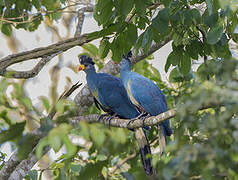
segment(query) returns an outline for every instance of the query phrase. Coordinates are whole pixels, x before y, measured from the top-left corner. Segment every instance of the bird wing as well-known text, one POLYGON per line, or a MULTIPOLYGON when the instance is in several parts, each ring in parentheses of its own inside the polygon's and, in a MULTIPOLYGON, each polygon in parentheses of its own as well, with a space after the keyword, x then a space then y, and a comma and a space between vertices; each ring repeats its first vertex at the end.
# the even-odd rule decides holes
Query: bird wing
MULTIPOLYGON (((130 77, 129 75, 130 78, 127 85, 127 90, 133 104, 141 106, 147 113, 154 116, 164 112, 167 111, 167 103, 165 95, 163 93, 157 85, 155 84, 149 79, 134 72, 131 72, 130 77)), ((163 128, 162 128, 165 135, 169 136, 172 134, 172 130, 170 128, 170 124, 169 120, 165 120, 167 121, 162 122, 163 128)))
POLYGON ((139 114, 132 104, 131 103, 124 87, 120 79, 115 77, 111 75, 101 73, 98 79, 97 90, 98 98, 101 104, 107 108, 109 108, 114 112, 123 117, 128 119, 135 118, 139 114))
POLYGON ((146 111, 152 115, 157 115, 167 110, 167 104, 166 99, 164 95, 157 85, 156 85, 150 80, 136 73, 132 73, 131 77, 128 82, 127 86, 127 90, 130 97, 133 103, 141 105, 146 111))

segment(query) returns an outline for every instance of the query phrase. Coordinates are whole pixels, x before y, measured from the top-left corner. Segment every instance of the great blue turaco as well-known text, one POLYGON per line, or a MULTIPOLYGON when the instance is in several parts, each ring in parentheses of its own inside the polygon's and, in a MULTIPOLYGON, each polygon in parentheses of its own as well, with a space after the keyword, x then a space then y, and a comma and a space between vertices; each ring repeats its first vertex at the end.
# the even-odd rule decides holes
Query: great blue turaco
MULTIPOLYGON (((147 116, 155 116, 166 111, 167 111, 167 101, 165 96, 158 86, 152 81, 149 79, 135 72, 131 72, 131 60, 132 52, 130 51, 127 56, 123 56, 121 64, 120 79, 122 80, 123 84, 126 89, 131 101, 138 109, 141 113, 147 113, 147 116)), ((169 136, 173 133, 170 127, 170 122, 171 121, 167 120, 163 122, 158 126, 158 132, 160 152, 162 154, 166 145, 167 140, 165 136, 169 136)))
MULTIPOLYGON (((86 78, 88 86, 94 97, 95 103, 98 108, 100 107, 104 111, 112 115, 116 115, 122 118, 127 119, 133 119, 139 116, 140 114, 136 108, 130 101, 126 90, 123 85, 121 80, 118 78, 109 74, 103 73, 97 73, 94 66, 94 63, 91 58, 83 54, 79 59, 81 65, 79 66, 78 71, 83 70, 86 74, 86 78)), ((146 175, 152 175, 154 171, 151 162, 151 151, 146 134, 142 128, 138 128, 134 130, 136 139, 139 145, 141 157, 143 165, 146 175)))

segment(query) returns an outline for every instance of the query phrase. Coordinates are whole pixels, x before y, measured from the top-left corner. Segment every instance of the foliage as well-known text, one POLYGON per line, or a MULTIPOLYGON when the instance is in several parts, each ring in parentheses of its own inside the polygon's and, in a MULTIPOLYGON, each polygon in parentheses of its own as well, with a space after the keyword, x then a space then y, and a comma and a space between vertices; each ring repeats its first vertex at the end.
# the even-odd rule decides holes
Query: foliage
MULTIPOLYGON (((238 36, 233 32, 238 25, 237 6, 233 1, 215 0, 193 0, 189 1, 181 0, 176 1, 164 0, 159 1, 151 0, 131 0, 127 1, 97 0, 94 17, 98 24, 102 26, 101 31, 91 33, 89 37, 102 37, 99 47, 89 43, 83 45, 84 52, 93 58, 99 70, 105 65, 104 59, 111 53, 113 61, 120 62, 122 54, 126 54, 134 46, 138 51, 141 47, 146 53, 153 42, 159 43, 170 37, 172 41, 172 51, 168 56, 164 70, 169 73, 168 83, 163 82, 157 69, 151 65, 152 55, 133 66, 133 70, 153 80, 166 95, 169 108, 177 107, 178 114, 171 122, 174 133, 168 141, 166 152, 162 157, 157 152, 153 156, 153 162, 156 172, 156 178, 163 179, 215 179, 238 179, 237 165, 238 157, 238 121, 237 117, 238 103, 238 60, 232 57, 229 42, 238 42, 238 36), (197 69, 193 67, 193 63, 199 63, 204 60, 197 69), (200 10, 199 5, 205 9, 200 10), (157 8, 162 4, 162 8, 157 8)), ((57 100, 50 100, 45 97, 38 97, 42 107, 33 105, 32 100, 26 95, 23 83, 18 83, 10 79, 2 78, 0 82, 0 145, 6 142, 11 142, 13 148, 19 148, 18 158, 23 159, 27 157, 38 138, 41 138, 36 151, 37 158, 41 158, 46 146, 52 147, 55 152, 64 152, 61 156, 50 164, 48 168, 30 171, 25 179, 41 179, 45 170, 51 170, 55 179, 146 179, 140 159, 136 154, 138 151, 133 132, 127 129, 107 127, 100 124, 88 124, 81 121, 78 128, 72 127, 69 122, 71 117, 75 115, 76 109, 74 103, 68 100, 60 100, 56 105, 52 104, 57 100), (42 136, 38 137, 33 134, 31 125, 33 121, 39 126, 42 136), (51 112, 55 106, 57 113, 53 120, 46 114, 51 112), (135 155, 118 168, 118 164, 134 153, 135 155)), ((0 20, 1 32, 10 36, 12 31, 12 26, 30 31, 37 29, 42 20, 56 20, 61 17, 57 10, 64 7, 66 1, 60 0, 40 1, 36 0, 18 1, 13 0, 5 1, 0 1, 0 17, 6 20, 11 18, 11 22, 0 20), (38 13, 32 14, 33 10, 38 13)), ((156 128, 152 127, 148 134, 154 153, 158 151, 157 133, 156 128)), ((86 114, 101 113, 93 104, 86 114)), ((0 169, 4 164, 5 154, 0 153, 0 169)))
POLYGON ((10 0, 1 0, 0 3, 0 15, 1 17, 0 22, 1 32, 7 36, 11 36, 12 32, 12 27, 15 27, 17 29, 22 29, 30 31, 35 31, 44 19, 45 17, 51 24, 53 20, 58 20, 61 16, 61 12, 58 12, 65 3, 65 0, 59 0, 61 1, 55 0, 41 0, 43 1, 37 0, 26 0, 22 1, 10 0))

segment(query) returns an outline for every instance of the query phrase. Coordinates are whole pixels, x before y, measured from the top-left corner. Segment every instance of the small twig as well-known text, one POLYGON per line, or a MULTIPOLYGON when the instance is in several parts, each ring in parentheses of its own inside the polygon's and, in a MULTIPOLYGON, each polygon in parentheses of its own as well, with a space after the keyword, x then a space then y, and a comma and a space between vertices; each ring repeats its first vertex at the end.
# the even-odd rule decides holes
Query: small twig
MULTIPOLYGON (((83 84, 78 82, 72 86, 67 92, 63 92, 59 98, 58 101, 62 99, 65 99, 71 95, 74 91, 82 85, 83 84)), ((54 119, 53 118, 56 113, 56 106, 53 106, 53 107, 49 113, 47 117, 50 119, 54 119)))
POLYGON ((121 168, 123 165, 124 164, 128 161, 136 157, 136 155, 137 157, 139 153, 134 153, 128 156, 119 163, 113 167, 110 171, 111 174, 113 174, 116 170, 121 168))

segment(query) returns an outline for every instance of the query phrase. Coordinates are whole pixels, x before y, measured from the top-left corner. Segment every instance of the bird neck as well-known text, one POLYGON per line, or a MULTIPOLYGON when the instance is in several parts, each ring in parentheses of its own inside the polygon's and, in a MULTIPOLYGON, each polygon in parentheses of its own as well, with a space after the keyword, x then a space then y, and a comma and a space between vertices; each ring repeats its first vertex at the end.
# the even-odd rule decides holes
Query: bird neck
POLYGON ((124 59, 123 58, 122 62, 120 74, 120 78, 123 80, 125 80, 127 76, 128 73, 131 72, 131 64, 128 60, 124 59))
POLYGON ((89 88, 92 92, 96 90, 97 78, 97 73, 94 66, 90 67, 88 70, 84 71, 86 72, 86 77, 87 83, 89 88))
POLYGON ((131 71, 131 62, 129 60, 125 59, 122 60, 121 71, 131 71))
POLYGON ((96 76, 97 76, 96 70, 94 66, 92 66, 84 72, 86 72, 86 78, 92 80, 96 80, 96 76))

